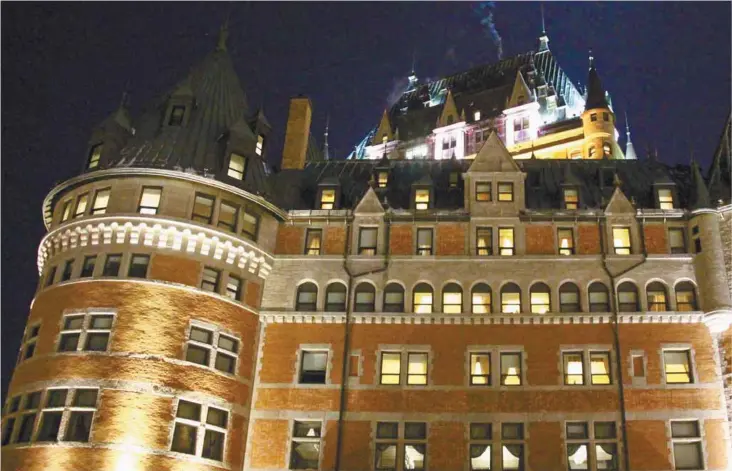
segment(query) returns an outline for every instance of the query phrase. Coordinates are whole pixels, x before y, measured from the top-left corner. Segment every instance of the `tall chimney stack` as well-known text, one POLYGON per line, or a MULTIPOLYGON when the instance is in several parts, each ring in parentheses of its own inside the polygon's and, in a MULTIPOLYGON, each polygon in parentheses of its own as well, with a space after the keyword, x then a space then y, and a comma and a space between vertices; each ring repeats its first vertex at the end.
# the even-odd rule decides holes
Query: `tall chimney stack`
POLYGON ((304 169, 310 131, 312 112, 312 105, 308 97, 299 96, 291 98, 290 102, 282 160, 281 169, 304 169))

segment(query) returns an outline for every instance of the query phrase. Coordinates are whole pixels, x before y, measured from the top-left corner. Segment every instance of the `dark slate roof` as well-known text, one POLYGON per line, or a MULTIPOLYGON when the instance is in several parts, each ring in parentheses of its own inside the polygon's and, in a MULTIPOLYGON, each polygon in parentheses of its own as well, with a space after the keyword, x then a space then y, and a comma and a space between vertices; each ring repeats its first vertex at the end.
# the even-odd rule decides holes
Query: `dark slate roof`
POLYGON ((608 108, 608 103, 606 99, 605 92, 598 73, 594 65, 592 65, 589 70, 588 77, 587 94, 587 98, 585 106, 586 110, 597 108, 608 108))
POLYGON ((709 190, 710 196, 715 203, 720 200, 728 204, 732 199, 732 112, 727 118, 719 143, 715 152, 709 174, 709 190))
MULTIPOLYGON (((690 167, 685 165, 670 166, 649 160, 638 161, 618 160, 530 160, 516 161, 526 174, 526 203, 528 209, 560 209, 563 195, 562 190, 564 184, 579 184, 581 209, 603 209, 609 201, 614 189, 614 181, 616 172, 621 182, 621 190, 639 208, 656 208, 653 182, 662 174, 666 175, 667 183, 675 188, 681 207, 688 208, 694 199, 690 167)), ((285 170, 273 176, 273 183, 277 189, 277 203, 285 209, 314 209, 319 184, 325 181, 330 184, 337 180, 341 186, 341 208, 353 209, 365 193, 376 168, 384 167, 384 160, 339 160, 335 161, 309 163, 304 170, 285 170)), ((457 188, 449 188, 449 176, 452 171, 466 172, 472 160, 392 160, 387 162, 391 171, 387 189, 375 189, 382 202, 387 201, 389 207, 396 209, 407 209, 411 207, 412 187, 426 177, 432 180, 434 204, 435 209, 462 209, 464 204, 462 177, 457 188)))

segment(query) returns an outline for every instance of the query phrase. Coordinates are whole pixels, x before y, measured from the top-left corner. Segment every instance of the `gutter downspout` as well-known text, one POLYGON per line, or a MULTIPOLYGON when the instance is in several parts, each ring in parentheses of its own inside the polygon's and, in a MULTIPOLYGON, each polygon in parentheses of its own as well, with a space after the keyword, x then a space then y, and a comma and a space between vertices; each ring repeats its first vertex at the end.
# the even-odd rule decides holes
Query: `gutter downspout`
POLYGON ((627 416, 625 402, 625 393, 624 389, 621 351, 620 347, 619 324, 618 297, 615 281, 617 277, 619 277, 645 263, 647 257, 647 253, 644 236, 644 226, 642 220, 639 223, 639 228, 642 253, 642 257, 641 261, 622 271, 614 275, 611 272, 607 264, 607 251, 605 245, 605 240, 607 233, 607 225, 605 217, 602 219, 598 218, 598 224, 601 229, 600 242, 603 269, 610 280, 612 299, 611 307, 613 318, 612 326, 614 346, 616 353, 615 358, 616 368, 618 376, 618 388, 621 418, 621 430, 623 449, 623 462, 625 470, 631 470, 630 465, 627 432, 627 416))

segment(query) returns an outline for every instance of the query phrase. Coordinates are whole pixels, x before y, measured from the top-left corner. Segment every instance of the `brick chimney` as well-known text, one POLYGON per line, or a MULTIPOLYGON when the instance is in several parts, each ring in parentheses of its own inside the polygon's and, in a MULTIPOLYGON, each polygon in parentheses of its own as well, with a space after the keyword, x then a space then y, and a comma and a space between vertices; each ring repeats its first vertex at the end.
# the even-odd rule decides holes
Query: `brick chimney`
POLYGON ((282 160, 281 169, 303 169, 305 164, 307 150, 312 116, 312 105, 308 97, 301 96, 291 98, 290 102, 282 160))

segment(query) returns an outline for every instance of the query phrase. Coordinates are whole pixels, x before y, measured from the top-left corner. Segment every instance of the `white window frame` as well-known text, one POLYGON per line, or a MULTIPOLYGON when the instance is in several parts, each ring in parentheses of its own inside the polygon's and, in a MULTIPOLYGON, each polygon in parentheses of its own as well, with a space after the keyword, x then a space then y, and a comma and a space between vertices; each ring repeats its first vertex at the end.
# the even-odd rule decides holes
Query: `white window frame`
POLYGON ((292 463, 293 443, 318 443, 319 445, 318 470, 320 467, 323 456, 323 440, 326 429, 326 425, 324 420, 316 418, 297 418, 289 421, 288 427, 289 429, 288 433, 289 439, 288 444, 286 469, 311 469, 309 468, 293 468, 292 463), (294 434, 296 422, 320 422, 320 435, 317 437, 295 437, 294 434))
POLYGON ((110 351, 110 347, 112 343, 117 319, 116 310, 102 309, 95 308, 82 311, 65 311, 61 317, 59 324, 60 329, 56 341, 54 350, 56 354, 71 354, 79 352, 92 353, 105 353, 110 351), (109 333, 106 347, 104 351, 86 349, 87 336, 96 333, 109 333), (78 334, 80 335, 77 344, 76 349, 72 351, 60 351, 62 337, 67 334, 78 334), (112 322, 110 328, 98 329, 91 328, 91 321, 94 316, 112 316, 112 322), (65 329, 66 320, 72 317, 83 317, 82 326, 78 329, 65 329))
POLYGON ((312 387, 321 387, 324 385, 331 384, 330 376, 332 371, 332 363, 333 359, 332 346, 331 344, 300 344, 297 351, 295 369, 295 373, 293 379, 292 384, 305 388, 312 387), (305 352, 312 353, 325 353, 327 357, 326 359, 325 378, 324 383, 300 383, 300 376, 302 371, 303 357, 305 352))
POLYGON ((229 331, 213 324, 203 322, 193 319, 188 325, 184 342, 183 355, 183 360, 188 364, 195 365, 229 376, 236 376, 238 370, 242 346, 242 342, 240 338, 229 331), (189 345, 210 350, 209 351, 208 365, 205 365, 187 360, 188 351, 189 345), (233 372, 227 372, 216 368, 216 359, 219 354, 234 358, 234 365, 233 372), (212 343, 210 344, 191 339, 190 334, 193 327, 211 332, 212 343), (219 347, 218 343, 221 335, 229 338, 237 342, 237 351, 233 352, 224 348, 219 347))
POLYGON ((687 343, 681 344, 662 344, 659 351, 660 357, 662 385, 671 388, 698 387, 699 380, 698 375, 698 371, 696 367, 695 351, 692 345, 687 343), (667 383, 666 378, 666 365, 665 352, 669 352, 672 351, 687 351, 690 364, 689 365, 690 373, 689 371, 690 383, 667 383))

